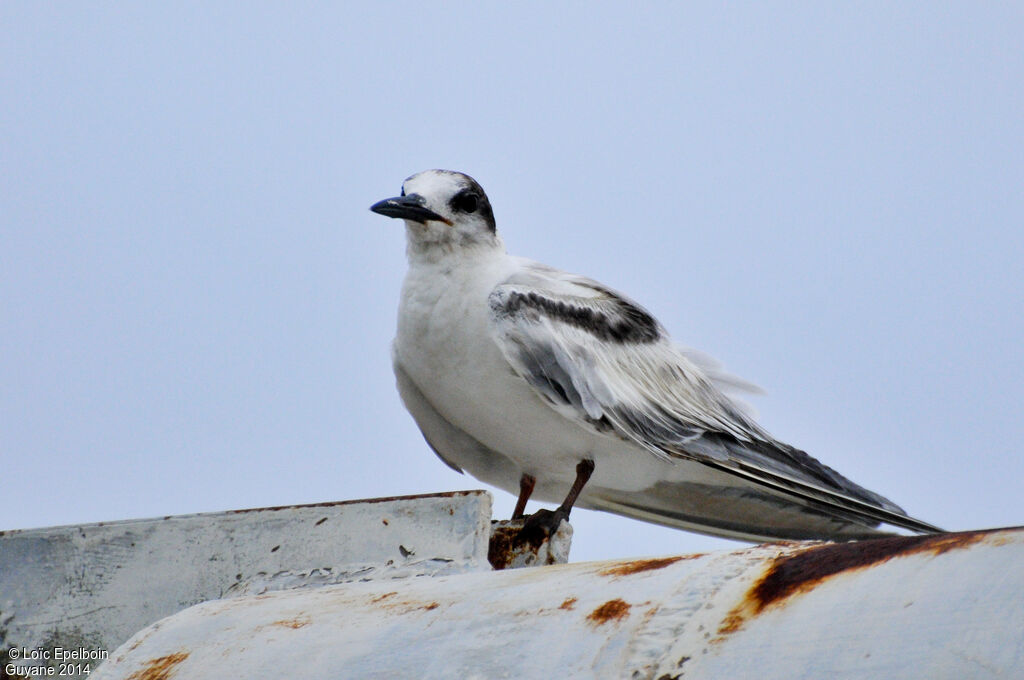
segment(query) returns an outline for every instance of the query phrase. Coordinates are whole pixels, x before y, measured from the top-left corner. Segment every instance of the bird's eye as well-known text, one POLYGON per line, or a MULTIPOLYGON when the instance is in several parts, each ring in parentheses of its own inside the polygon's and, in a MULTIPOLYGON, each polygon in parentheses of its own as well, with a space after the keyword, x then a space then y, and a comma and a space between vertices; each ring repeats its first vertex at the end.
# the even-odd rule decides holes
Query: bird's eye
POLYGON ((454 196, 449 203, 453 209, 467 213, 472 213, 476 211, 478 207, 479 199, 478 195, 471 191, 462 191, 454 196))

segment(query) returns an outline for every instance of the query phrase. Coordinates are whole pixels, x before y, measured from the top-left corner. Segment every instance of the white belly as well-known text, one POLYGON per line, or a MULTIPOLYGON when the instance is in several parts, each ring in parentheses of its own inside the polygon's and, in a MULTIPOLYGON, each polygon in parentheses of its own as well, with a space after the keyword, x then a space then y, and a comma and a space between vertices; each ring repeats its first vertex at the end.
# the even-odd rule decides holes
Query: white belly
POLYGON ((460 270, 458 277, 435 270, 428 272, 410 271, 405 284, 393 357, 443 418, 491 450, 501 453, 515 464, 516 470, 491 466, 477 455, 458 450, 440 452, 444 457, 481 480, 517 494, 521 474, 530 474, 538 480, 534 495, 539 500, 560 502, 574 479, 576 463, 585 458, 595 461, 595 470, 589 486, 633 491, 647 488, 665 476, 671 466, 642 449, 613 436, 599 434, 564 417, 545 403, 523 379, 514 373, 490 335, 487 296, 503 275, 489 273, 489 280, 460 270))

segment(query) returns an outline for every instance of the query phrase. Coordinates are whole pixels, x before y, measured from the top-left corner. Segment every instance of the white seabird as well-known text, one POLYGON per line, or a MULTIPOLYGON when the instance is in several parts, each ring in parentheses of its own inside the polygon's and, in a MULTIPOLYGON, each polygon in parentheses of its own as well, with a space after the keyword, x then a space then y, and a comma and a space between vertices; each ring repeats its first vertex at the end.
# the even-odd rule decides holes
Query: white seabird
POLYGON ((728 393, 746 385, 721 371, 703 355, 675 346, 660 323, 638 304, 595 281, 508 254, 497 231, 491 205, 481 186, 466 174, 432 169, 406 179, 400 196, 373 204, 372 212, 405 220, 409 268, 402 291, 392 360, 401 398, 436 454, 451 467, 518 496, 515 516, 522 516, 528 498, 562 503, 555 512, 541 511, 532 517, 550 531, 576 505, 688 530, 744 540, 797 539, 855 539, 881 535, 880 523, 920 532, 942 531, 910 516, 886 498, 862 488, 803 452, 769 436, 728 393))

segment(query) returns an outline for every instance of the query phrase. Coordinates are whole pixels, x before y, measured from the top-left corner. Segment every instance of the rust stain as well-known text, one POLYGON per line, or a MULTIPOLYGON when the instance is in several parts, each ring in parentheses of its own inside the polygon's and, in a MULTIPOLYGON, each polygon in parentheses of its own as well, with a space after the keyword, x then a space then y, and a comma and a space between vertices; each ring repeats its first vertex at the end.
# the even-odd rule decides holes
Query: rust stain
POLYGON ((371 603, 380 603, 380 607, 385 611, 396 613, 406 613, 414 611, 433 611, 441 606, 438 601, 433 601, 427 602, 411 600, 390 600, 384 603, 383 600, 390 598, 398 594, 397 592, 389 592, 371 600, 371 603))
POLYGON ((513 541, 516 530, 511 530, 507 527, 494 527, 489 541, 488 554, 488 560, 494 570, 503 570, 513 560, 513 541))
POLYGON ((1006 535, 1000 536, 995 537, 990 540, 986 541, 987 544, 994 547, 1002 546, 1011 544, 1015 542, 1014 536, 1010 534, 1006 535))
POLYGON ((488 548, 488 561, 496 571, 504 569, 520 555, 532 553, 535 555, 542 545, 549 539, 540 532, 523 532, 522 527, 517 525, 505 525, 501 526, 493 526, 488 548))
POLYGON ((141 636, 130 645, 128 649, 129 652, 133 651, 139 647, 142 643, 148 639, 149 634, 141 636))
POLYGON ((146 663, 145 667, 129 676, 127 680, 168 680, 174 674, 175 668, 189 656, 189 652, 179 652, 177 653, 152 659, 146 663))
POLYGON ((898 536, 841 543, 831 543, 810 547, 791 554, 777 557, 768 568, 766 572, 748 592, 741 603, 725 617, 718 631, 719 636, 730 634, 738 630, 749 620, 771 606, 776 606, 784 600, 795 595, 808 592, 835 575, 862 569, 886 562, 893 558, 916 554, 940 555, 953 550, 963 549, 977 543, 994 530, 908 536, 898 536))
POLYGON ((493 529, 490 539, 488 550, 488 560, 494 570, 503 570, 514 558, 513 542, 516 531, 507 527, 497 527, 493 529))
POLYGON ((574 609, 574 606, 577 601, 577 597, 570 597, 565 599, 559 607, 559 609, 564 610, 570 610, 574 609))
MULTIPOLYGON (((498 526, 493 520, 488 549, 488 560, 494 570, 502 570, 506 568, 518 558, 528 559, 531 554, 534 559, 543 545, 549 541, 550 537, 540 530, 526 530, 522 521, 498 526)), ((535 562, 536 566, 554 564, 553 557, 549 554, 547 562, 535 562)))
POLYGON ((643 619, 644 624, 646 624, 659 612, 660 608, 659 606, 653 606, 644 612, 643 619))
POLYGON ((340 502, 340 504, 355 503, 372 503, 419 499, 440 498, 455 498, 468 496, 481 495, 488 492, 480 490, 467 490, 465 491, 454 491, 434 493, 417 494, 401 496, 384 497, 340 502))
POLYGON ((629 561, 601 570, 598 575, 609 576, 623 576, 648 571, 661 569, 680 561, 698 558, 703 556, 703 553, 699 554, 629 561))
POLYGON ((722 623, 717 632, 718 636, 714 641, 720 641, 726 636, 741 629, 748 619, 752 618, 757 612, 750 611, 752 608, 745 602, 735 608, 723 619, 722 623))
POLYGON ((606 623, 612 620, 619 620, 628 617, 631 605, 619 598, 608 601, 591 612, 587 617, 587 619, 599 625, 606 623))
POLYGON ((270 625, 285 627, 293 629, 299 629, 312 623, 311 619, 307 617, 301 618, 297 617, 293 619, 275 621, 270 625))
POLYGON ((225 514, 240 514, 264 511, 275 511, 323 507, 336 507, 354 504, 375 503, 435 498, 455 498, 468 496, 481 495, 487 492, 480 490, 470 490, 466 491, 456 491, 398 496, 328 502, 265 507, 230 510, 225 514))

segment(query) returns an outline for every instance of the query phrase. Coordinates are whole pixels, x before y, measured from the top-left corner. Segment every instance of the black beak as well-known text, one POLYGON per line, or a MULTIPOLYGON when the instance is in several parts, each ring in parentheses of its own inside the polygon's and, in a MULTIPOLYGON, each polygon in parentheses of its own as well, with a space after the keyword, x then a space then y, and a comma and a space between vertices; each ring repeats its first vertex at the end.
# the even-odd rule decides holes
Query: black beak
POLYGON ((439 221, 451 226, 452 222, 446 218, 432 211, 425 206, 425 199, 417 194, 408 194, 410 195, 385 199, 374 204, 370 207, 371 211, 388 217, 405 219, 423 223, 433 220, 439 221))

